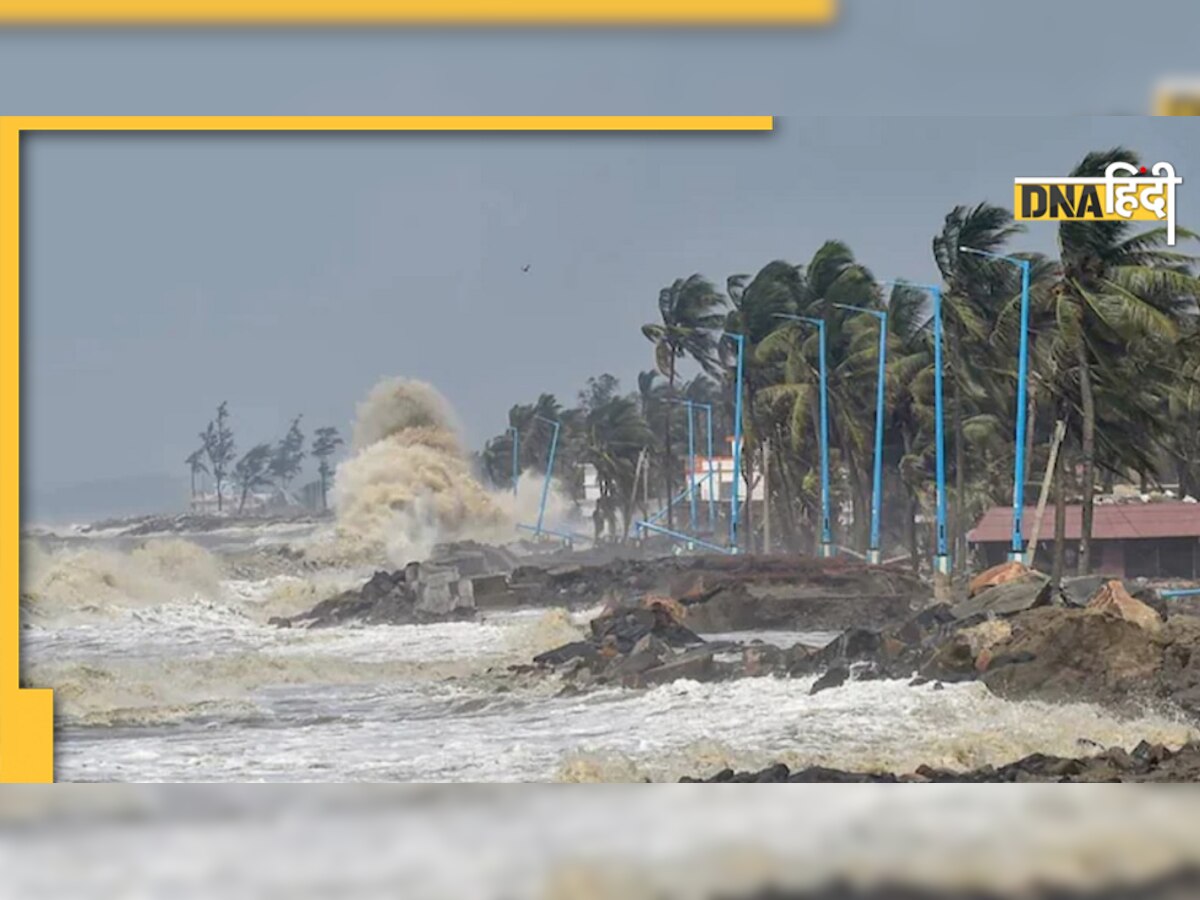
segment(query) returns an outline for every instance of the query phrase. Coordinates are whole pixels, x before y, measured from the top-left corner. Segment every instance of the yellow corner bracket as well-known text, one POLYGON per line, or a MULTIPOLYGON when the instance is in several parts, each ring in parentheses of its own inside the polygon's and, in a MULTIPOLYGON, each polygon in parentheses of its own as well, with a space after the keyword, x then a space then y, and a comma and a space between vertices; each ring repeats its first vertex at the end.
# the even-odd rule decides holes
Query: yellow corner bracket
POLYGON ((0 25, 35 26, 107 25, 111 26, 214 25, 237 26, 458 26, 719 25, 728 26, 796 25, 815 26, 834 21, 838 0, 633 0, 418 0, 0 0, 0 25))
POLYGON ((20 619, 19 586, 20 509, 19 504, 19 350, 20 146, 22 133, 42 131, 98 132, 404 132, 761 132, 773 130, 772 116, 293 116, 208 117, 204 116, 49 116, 0 118, 0 309, 3 323, 0 428, 0 449, 8 476, 0 481, 0 569, 5 587, 0 595, 0 783, 45 783, 53 781, 53 699, 51 690, 19 688, 20 619))
POLYGON ((1200 77, 1186 80, 1179 80, 1161 83, 1155 90, 1153 104, 1154 116, 1200 116, 1200 77))

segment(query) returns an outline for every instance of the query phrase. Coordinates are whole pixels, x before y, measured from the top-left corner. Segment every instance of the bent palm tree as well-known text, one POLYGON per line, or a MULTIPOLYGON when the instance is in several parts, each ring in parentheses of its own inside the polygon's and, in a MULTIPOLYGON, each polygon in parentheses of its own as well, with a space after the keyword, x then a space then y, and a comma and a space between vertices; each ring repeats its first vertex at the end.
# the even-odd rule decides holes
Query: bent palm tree
MULTIPOLYGON (((1062 272, 1056 295, 1057 341, 1059 353, 1074 360, 1081 418, 1082 517, 1078 573, 1087 574, 1090 564, 1096 470, 1097 385, 1120 383, 1114 364, 1138 340, 1152 346, 1167 347, 1178 337, 1180 317, 1187 297, 1195 298, 1199 282, 1187 271, 1194 258, 1166 248, 1166 229, 1159 228, 1138 232, 1126 221, 1063 221, 1058 229, 1062 272)), ((1137 165, 1138 157, 1125 147, 1089 153, 1070 173, 1072 177, 1102 177, 1109 163, 1123 161, 1137 165)), ((1177 228, 1178 236, 1195 237, 1189 232, 1177 228)))
POLYGON ((965 553, 965 499, 967 477, 966 422, 973 410, 968 408, 970 399, 981 400, 995 391, 984 372, 989 362, 988 341, 1003 302, 1020 288, 1019 269, 1006 263, 959 251, 962 246, 991 253, 1003 253, 1008 240, 1025 229, 1014 222, 1010 210, 982 202, 975 207, 957 206, 946 215, 942 230, 932 240, 933 254, 945 284, 942 299, 943 325, 948 344, 950 401, 954 447, 954 489, 951 515, 952 555, 957 569, 963 565, 965 553))
MULTIPOLYGON (((658 303, 660 322, 643 325, 642 334, 654 344, 656 363, 660 372, 668 378, 668 392, 674 396, 678 359, 687 356, 693 357, 706 371, 715 372, 718 366, 715 333, 722 325, 723 319, 719 311, 725 304, 725 299, 708 280, 697 274, 678 280, 660 291, 658 303)), ((672 452, 671 431, 671 415, 665 417, 664 442, 664 466, 665 484, 668 504, 674 499, 673 474, 675 462, 672 452)), ((674 529, 673 510, 669 504, 668 509, 668 527, 674 529)))

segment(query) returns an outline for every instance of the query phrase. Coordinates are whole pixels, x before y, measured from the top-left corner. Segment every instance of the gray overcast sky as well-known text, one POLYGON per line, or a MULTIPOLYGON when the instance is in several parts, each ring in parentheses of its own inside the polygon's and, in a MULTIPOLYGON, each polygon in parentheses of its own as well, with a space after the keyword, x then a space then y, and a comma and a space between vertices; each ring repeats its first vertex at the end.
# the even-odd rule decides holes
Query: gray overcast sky
MULTIPOLYGON (((154 137, 35 137, 26 144, 23 484, 35 491, 73 482, 143 473, 175 473, 217 400, 230 399, 244 445, 279 433, 291 413, 303 410, 309 425, 350 422, 354 403, 378 376, 396 373, 428 378, 451 397, 472 445, 502 427, 506 407, 545 389, 570 398, 586 376, 609 370, 626 382, 652 359, 637 329, 653 315, 656 290, 669 279, 698 270, 718 280, 780 256, 803 261, 825 237, 844 237, 881 276, 930 277, 928 239, 951 204, 988 199, 1007 203, 1012 175, 1066 170, 1087 148, 1125 141, 1195 177, 1195 127, 1184 120, 992 119, 815 119, 813 115, 849 112, 877 115, 1139 113, 1159 76, 1200 70, 1194 56, 1200 5, 1180 0, 1142 0, 1136 20, 1155 23, 1153 45, 1142 50, 1122 43, 1131 7, 1115 0, 1013 0, 1005 4, 934 0, 844 0, 836 27, 810 31, 269 31, 0 31, 0 113, 769 113, 784 116, 775 135, 707 137, 154 137)), ((1049 249, 1050 229, 1038 228, 1027 245, 1049 249)), ((1185 185, 1181 198, 1183 221, 1194 204, 1185 185)))
POLYGON ((1196 50, 1200 4, 1186 0, 839 0, 839 19, 831 28, 756 30, 527 30, 215 31, 19 31, 0 34, 0 108, 7 112, 267 113, 271 112, 362 113, 635 113, 639 112, 925 114, 1139 114, 1146 110, 1152 86, 1162 75, 1200 71, 1196 50))
MULTIPOLYGON (((292 413, 304 411, 308 425, 350 423, 354 404, 381 375, 402 374, 429 380, 450 397, 472 446, 503 427, 507 406, 547 390, 569 399, 587 376, 609 370, 629 385, 653 357, 638 328, 653 318, 658 287, 696 270, 719 280, 781 257, 802 262, 827 238, 845 239, 880 277, 934 278, 928 241, 954 203, 1010 202, 1012 176, 1065 172, 1086 150, 1125 142, 1151 161, 1169 159, 1186 178, 1200 171, 1200 123, 1193 119, 957 119, 877 118, 787 118, 774 134, 706 136, 35 136, 25 145, 25 473, 33 490, 86 479, 178 471, 217 401, 229 399, 242 445, 278 436, 292 413)), ((1053 226, 1035 225, 1020 247, 1053 251, 1053 226)), ((1186 184, 1180 189, 1180 220, 1195 222, 1200 206, 1186 184)))

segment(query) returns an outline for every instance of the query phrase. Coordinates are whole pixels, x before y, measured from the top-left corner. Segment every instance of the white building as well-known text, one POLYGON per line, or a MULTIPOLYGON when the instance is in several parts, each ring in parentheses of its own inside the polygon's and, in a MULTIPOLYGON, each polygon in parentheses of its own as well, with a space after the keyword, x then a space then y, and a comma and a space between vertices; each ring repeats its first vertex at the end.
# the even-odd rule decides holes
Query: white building
POLYGON ((597 502, 601 495, 597 469, 592 464, 584 464, 582 468, 583 484, 583 499, 579 505, 582 515, 589 520, 595 510, 597 502))
MULTIPOLYGON (((689 478, 687 488, 691 483, 691 476, 695 479, 697 497, 706 503, 711 495, 718 501, 728 503, 732 498, 734 479, 734 461, 732 456, 716 456, 712 458, 712 478, 710 478, 709 457, 697 456, 695 470, 689 478), (714 482, 718 488, 714 496, 712 487, 714 482)), ((744 502, 748 499, 754 502, 761 502, 765 495, 765 485, 760 473, 756 478, 756 483, 752 493, 743 473, 739 479, 738 492, 739 502, 744 502)))

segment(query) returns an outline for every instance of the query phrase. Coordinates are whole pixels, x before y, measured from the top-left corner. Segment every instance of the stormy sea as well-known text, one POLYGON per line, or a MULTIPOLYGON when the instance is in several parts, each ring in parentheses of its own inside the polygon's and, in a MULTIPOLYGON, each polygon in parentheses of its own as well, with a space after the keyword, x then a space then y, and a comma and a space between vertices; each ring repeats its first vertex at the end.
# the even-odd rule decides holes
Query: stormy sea
MULTIPOLYGON (((15 896, 69 897, 78 877, 117 896, 132 872, 109 864, 150 842, 165 848, 161 866, 148 856, 133 868, 143 896, 208 896, 235 883, 249 896, 614 897, 731 896, 764 883, 811 884, 852 871, 967 885, 1000 871, 1014 886, 1044 876, 1089 885, 1106 879, 1151 877, 1198 856, 1179 795, 1051 797, 1035 786, 984 799, 975 785, 935 785, 882 796, 868 785, 810 786, 805 794, 745 795, 677 785, 669 796, 648 785, 569 794, 532 789, 379 786, 318 789, 139 787, 134 782, 342 783, 661 782, 780 764, 908 773, 922 766, 965 771, 1037 754, 1074 757, 1085 747, 1183 746, 1196 735, 1189 719, 1157 707, 1118 711, 1095 703, 1004 699, 979 681, 914 683, 909 677, 851 678, 835 690, 812 690, 819 675, 770 672, 754 677, 573 686, 559 672, 530 677, 530 660, 556 648, 583 642, 608 598, 576 593, 563 601, 480 609, 460 619, 280 627, 329 598, 360 589, 374 574, 425 559, 440 542, 469 541, 525 553, 512 537, 536 491, 490 493, 473 478, 445 403, 426 385, 399 380, 381 383, 360 406, 350 457, 338 468, 331 518, 190 525, 186 518, 29 531, 22 546, 22 683, 56 691, 56 781, 110 783, 63 795, 6 787, 0 807, 0 863, 18 881, 15 896), (333 895, 300 891, 332 874, 341 886, 333 895), (1132 829, 1139 844, 1136 866, 1109 849, 1128 845, 1132 829), (232 861, 252 846, 256 861, 249 869, 232 861), (451 865, 465 847, 473 848, 470 865, 451 865)), ((721 627, 698 634, 702 640, 819 649, 838 639, 838 629, 721 627)))

